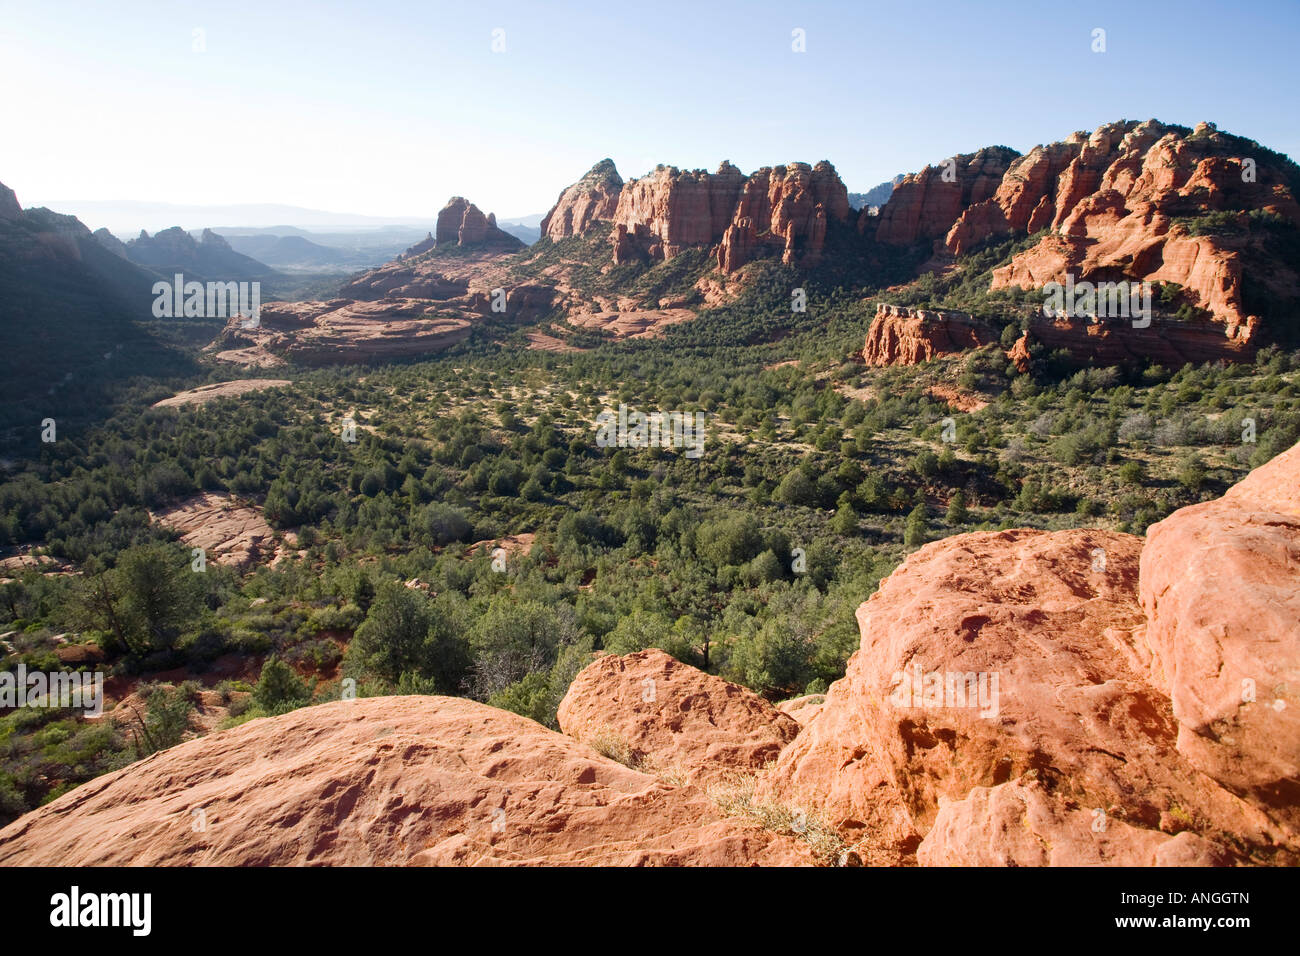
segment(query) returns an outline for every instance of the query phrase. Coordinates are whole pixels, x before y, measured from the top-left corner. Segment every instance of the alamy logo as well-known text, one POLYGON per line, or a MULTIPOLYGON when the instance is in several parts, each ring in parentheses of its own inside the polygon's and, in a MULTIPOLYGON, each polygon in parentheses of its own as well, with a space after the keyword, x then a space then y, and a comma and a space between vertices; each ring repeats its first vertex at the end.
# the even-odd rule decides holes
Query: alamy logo
POLYGON ((921 662, 915 662, 910 670, 896 671, 891 678, 890 703, 897 707, 944 708, 978 708, 980 717, 997 718, 999 711, 999 676, 997 672, 961 672, 936 670, 926 674, 921 662))
POLYGON ((100 672, 27 672, 25 665, 19 662, 16 672, 0 671, 0 708, 42 707, 84 709, 86 718, 102 717, 104 673, 100 672))
POLYGON ((1131 283, 1127 281, 1093 283, 1088 281, 1076 283, 1072 274, 1066 273, 1065 284, 1054 282, 1046 283, 1043 288, 1044 295, 1043 314, 1047 317, 1125 318, 1132 319, 1133 329, 1149 328, 1151 322, 1151 282, 1131 283))
POLYGON ((205 284, 197 281, 185 282, 183 274, 177 273, 171 283, 162 279, 153 285, 153 315, 157 318, 228 318, 236 315, 245 316, 244 327, 256 327, 260 319, 260 282, 220 282, 210 281, 205 284))
POLYGON ((73 885, 68 893, 56 893, 51 898, 50 926, 65 928, 88 927, 130 927, 136 937, 148 936, 151 931, 151 893, 81 893, 78 886, 73 885))
POLYGON ((607 408, 596 417, 597 432, 595 441, 599 447, 640 448, 652 447, 683 448, 686 458, 699 458, 703 452, 705 439, 705 413, 657 412, 647 414, 634 410, 629 412, 626 405, 620 404, 617 414, 607 408))

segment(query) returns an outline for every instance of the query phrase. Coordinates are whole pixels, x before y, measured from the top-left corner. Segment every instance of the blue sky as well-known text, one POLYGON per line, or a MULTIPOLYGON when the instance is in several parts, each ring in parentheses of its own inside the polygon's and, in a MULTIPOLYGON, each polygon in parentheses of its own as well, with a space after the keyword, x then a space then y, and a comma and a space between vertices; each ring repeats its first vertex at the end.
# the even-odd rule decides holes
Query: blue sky
POLYGON ((1300 3, 899 3, 695 2, 287 2, 0 2, 0 177, 26 205, 62 198, 217 204, 267 202, 370 215, 429 216, 455 193, 505 217, 546 211, 562 188, 602 157, 611 156, 626 179, 661 163, 713 169, 725 158, 747 171, 785 161, 831 159, 852 191, 982 145, 1004 144, 1022 150, 1110 120, 1155 118, 1192 125, 1205 118, 1295 157, 1300 151, 1295 102, 1300 89, 1300 3), (1093 29, 1106 29, 1106 53, 1091 52, 1093 29), (791 50, 795 28, 806 32, 806 53, 791 50), (505 52, 492 52, 493 29, 504 30, 505 52))

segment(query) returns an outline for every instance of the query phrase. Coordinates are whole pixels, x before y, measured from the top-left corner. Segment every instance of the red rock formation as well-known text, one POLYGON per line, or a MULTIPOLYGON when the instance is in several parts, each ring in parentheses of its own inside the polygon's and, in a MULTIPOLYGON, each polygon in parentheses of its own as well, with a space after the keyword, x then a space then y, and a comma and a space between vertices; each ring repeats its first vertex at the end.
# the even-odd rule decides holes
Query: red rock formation
POLYGON ((596 164, 579 181, 568 187, 561 193, 556 203, 540 223, 541 234, 554 240, 584 233, 594 222, 614 220, 623 183, 612 160, 607 158, 596 164))
POLYGON ((407 696, 339 701, 255 721, 176 746, 75 789, 0 830, 0 865, 32 865, 54 861, 64 866, 279 865, 796 865, 811 862, 802 844, 750 822, 723 817, 711 800, 694 787, 673 787, 596 754, 589 747, 517 715, 463 699, 407 696))
POLYGON ((960 311, 917 309, 881 303, 869 329, 862 355, 868 366, 911 365, 930 360, 941 355, 952 354, 998 341, 997 332, 980 320, 960 311))
POLYGON ((761 169, 746 180, 734 214, 720 241, 718 259, 720 270, 729 274, 755 258, 780 254, 783 262, 789 265, 798 259, 814 265, 820 258, 824 245, 828 221, 847 222, 851 212, 845 187, 832 166, 823 160, 813 167, 800 163, 761 169))
POLYGON ((452 197, 438 215, 434 235, 436 246, 454 244, 465 246, 489 244, 514 249, 524 248, 522 241, 497 227, 494 214, 484 215, 480 209, 462 197, 452 197))
POLYGON ((1251 320, 1237 331, 1236 338, 1225 338, 1223 326, 1210 320, 1198 319, 1185 320, 1156 316, 1147 328, 1135 328, 1129 319, 1095 321, 1085 317, 1046 317, 1037 314, 1029 322, 1033 339, 1042 342, 1048 351, 1065 350, 1081 365, 1102 365, 1141 364, 1150 360, 1175 369, 1189 362, 1196 363, 1226 359, 1251 360, 1258 345, 1253 334, 1257 324, 1251 320))
POLYGON ((736 167, 724 161, 714 175, 703 170, 683 171, 675 167, 659 166, 647 176, 627 182, 621 191, 614 218, 615 226, 625 227, 625 236, 615 240, 615 248, 630 243, 641 253, 653 259, 669 259, 685 248, 711 245, 719 240, 732 214, 746 178, 736 167))
MULTIPOLYGON (((990 238, 1049 230, 1053 233, 994 273, 990 288, 1035 288, 1052 281, 1121 280, 1174 283, 1182 287, 1186 302, 1211 313, 1223 340, 1209 358, 1253 351, 1256 322, 1248 315, 1242 297, 1242 255, 1264 241, 1251 233, 1247 210, 1266 210, 1300 224, 1300 207, 1291 193, 1287 172, 1265 156, 1252 156, 1250 145, 1204 124, 1192 132, 1153 121, 1105 124, 1090 134, 1076 133, 1064 142, 1037 148, 1011 165, 993 197, 968 207, 947 233, 946 251, 961 256, 990 238), (1233 236, 1193 236, 1177 218, 1234 210, 1243 212, 1233 236)), ((1274 284, 1291 295, 1298 277, 1284 266, 1285 275, 1259 275, 1264 286, 1274 284)))
POLYGON ((1140 538, 1101 531, 1011 531, 961 535, 928 545, 912 555, 857 612, 863 643, 817 713, 769 771, 758 795, 819 813, 857 844, 868 861, 943 865, 1218 864, 1244 861, 1290 865, 1300 862, 1296 678, 1300 665, 1300 598, 1295 585, 1300 543, 1300 452, 1300 445, 1253 474, 1221 500, 1181 510, 1153 527, 1144 552, 1140 538), (1250 678, 1254 701, 1243 701, 1243 681, 1250 678))
POLYGON ((407 248, 403 253, 398 256, 399 260, 407 258, 411 258, 436 249, 437 243, 435 238, 430 231, 425 239, 407 248))
POLYGON ((760 169, 748 178, 726 160, 714 174, 660 166, 648 176, 624 184, 615 212, 611 244, 615 264, 641 259, 668 259, 687 248, 715 246, 720 270, 729 273, 758 257, 779 256, 788 264, 798 261, 814 264, 822 254, 829 222, 848 222, 851 213, 845 188, 831 164, 824 161, 812 166, 802 163, 760 169))
POLYGON ((588 743, 603 739, 628 750, 629 759, 661 771, 677 771, 692 783, 705 783, 738 771, 757 771, 769 763, 798 732, 799 724, 751 691, 683 664, 661 650, 649 649, 631 654, 598 658, 577 676, 559 707, 558 720, 563 733, 588 743))
POLYGON ((260 509, 243 504, 229 495, 204 492, 186 499, 151 516, 158 523, 181 532, 181 540, 187 547, 203 549, 207 559, 220 564, 242 569, 282 552, 277 543, 274 532, 260 509))
POLYGON ((920 173, 907 175, 875 217, 870 217, 865 209, 859 213, 859 227, 874 222, 878 241, 896 245, 943 237, 968 207, 986 200, 994 194, 1017 153, 1005 147, 988 147, 971 154, 960 154, 937 166, 928 167, 920 173))
POLYGON ((1290 843, 1300 842, 1300 586, 1300 444, 1250 474, 1220 499, 1182 509, 1150 528, 1141 560, 1141 602, 1148 619, 1146 642, 1152 650, 1151 677, 1170 698, 1178 727, 1177 750, 1191 766, 1263 811, 1285 828, 1290 843))
POLYGON ((1015 367, 1020 374, 1027 374, 1030 370, 1032 357, 1029 348, 1029 333, 1026 331, 1016 340, 1011 349, 1005 353, 1007 358, 1015 367))

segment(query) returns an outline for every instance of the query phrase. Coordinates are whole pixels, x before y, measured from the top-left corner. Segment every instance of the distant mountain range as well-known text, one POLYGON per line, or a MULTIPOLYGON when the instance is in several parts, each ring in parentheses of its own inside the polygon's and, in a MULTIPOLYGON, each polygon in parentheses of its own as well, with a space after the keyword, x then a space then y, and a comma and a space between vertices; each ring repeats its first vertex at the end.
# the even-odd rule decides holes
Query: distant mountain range
MULTIPOLYGON (((55 199, 39 203, 109 232, 124 240, 142 230, 161 231, 178 225, 192 233, 207 228, 227 238, 261 232, 277 236, 302 236, 324 246, 340 249, 380 246, 390 250, 386 256, 352 264, 359 269, 384 261, 435 228, 435 217, 385 217, 332 212, 279 204, 201 205, 140 201, 55 199), (371 236, 376 242, 364 241, 371 236)), ((504 219, 500 227, 530 244, 540 237, 539 225, 544 213, 504 219)))

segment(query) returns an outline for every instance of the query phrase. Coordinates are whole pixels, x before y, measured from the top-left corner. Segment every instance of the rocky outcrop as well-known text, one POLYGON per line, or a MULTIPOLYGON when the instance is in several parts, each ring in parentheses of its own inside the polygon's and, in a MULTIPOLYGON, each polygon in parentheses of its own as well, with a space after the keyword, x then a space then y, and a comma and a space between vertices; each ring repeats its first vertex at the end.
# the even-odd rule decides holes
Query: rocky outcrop
POLYGON ((575 328, 608 334, 617 339, 632 338, 653 338, 661 336, 667 328, 693 319, 696 313, 684 308, 671 309, 636 309, 617 311, 585 312, 570 313, 567 319, 569 325, 575 328))
POLYGON ((56 860, 63 866, 282 865, 789 865, 811 862, 803 844, 749 822, 725 817, 699 789, 669 785, 596 754, 591 748, 517 715, 459 698, 406 696, 339 701, 258 720, 185 743, 81 786, 0 830, 0 865, 33 865, 56 860))
MULTIPOLYGON (((1016 255, 1009 264, 994 271, 990 288, 1037 288, 1048 282, 1122 280, 1168 283, 1181 287, 1180 302, 1207 311, 1217 329, 1223 354, 1251 345, 1259 328, 1243 299, 1243 260, 1266 254, 1267 230, 1253 225, 1247 212, 1265 212, 1300 225, 1300 208, 1293 193, 1295 167, 1248 141, 1222 133, 1205 123, 1193 131, 1152 121, 1112 123, 1046 147, 1038 147, 1012 164, 994 195, 967 208, 945 236, 946 251, 961 256, 990 238, 1051 230, 1037 245, 1016 255), (1241 215, 1203 235, 1194 234, 1190 224, 1196 217, 1234 212, 1241 215)), ((1297 276, 1290 264, 1271 262, 1255 270, 1261 286, 1293 299, 1297 276)))
POLYGON ((1141 602, 1148 619, 1146 641, 1152 652, 1151 678, 1170 699, 1178 727, 1177 750, 1191 766, 1279 822, 1292 842, 1300 841, 1300 445, 1253 472, 1220 499, 1185 508, 1151 527, 1141 561, 1141 602))
POLYGON ((468 283, 463 280, 451 279, 440 273, 407 265, 400 260, 369 271, 342 285, 339 289, 339 296, 371 301, 387 298, 415 298, 445 301, 464 296, 469 293, 468 283))
POLYGON ((152 408, 175 407, 207 403, 228 397, 235 397, 249 393, 292 384, 288 379, 243 379, 209 384, 183 391, 154 403, 152 408))
POLYGON ((810 694, 784 701, 776 705, 779 711, 791 717, 802 727, 811 721, 821 709, 825 701, 825 694, 810 694))
POLYGON ((687 248, 715 247, 719 269, 731 273, 757 257, 780 256, 784 263, 815 264, 821 256, 830 224, 849 221, 851 214, 845 187, 831 164, 823 161, 811 166, 802 162, 760 169, 748 177, 725 160, 715 173, 661 166, 645 177, 624 184, 614 215, 611 242, 614 262, 668 260, 687 248))
POLYGON ((1254 333, 1258 323, 1252 320, 1230 337, 1226 336, 1224 326, 1206 318, 1177 319, 1169 316, 1153 315, 1148 326, 1137 329, 1130 319, 1094 319, 1081 316, 1063 316, 1047 317, 1040 314, 1032 317, 1029 324, 1033 339, 1041 342, 1048 351, 1065 350, 1078 365, 1141 365, 1152 361, 1175 369, 1185 364, 1223 360, 1252 360, 1258 345, 1254 333))
POLYGON ((989 147, 970 154, 959 154, 937 165, 907 176, 894 189, 889 199, 873 218, 865 208, 859 213, 858 223, 860 231, 874 227, 877 240, 888 244, 901 245, 944 237, 966 209, 993 196, 1018 153, 1006 147, 989 147))
POLYGON ((244 569, 262 559, 270 559, 278 550, 274 533, 261 511, 222 494, 202 493, 151 516, 159 523, 181 532, 183 542, 187 547, 203 549, 207 561, 244 569))
POLYGON ((1296 830, 1297 728, 1294 711, 1300 653, 1296 587, 1300 535, 1299 446, 1253 474, 1222 500, 1181 510, 1152 528, 1150 540, 1101 531, 1007 531, 961 535, 925 546, 908 559, 857 612, 863 643, 817 713, 769 771, 759 795, 806 808, 839 829, 871 863, 916 861, 928 865, 1205 865, 1246 862, 1297 865, 1300 843, 1296 830))
POLYGON ((1021 334, 1005 354, 1008 360, 1021 375, 1029 372, 1031 368, 1032 356, 1029 348, 1030 342, 1028 330, 1021 334))
POLYGON ((472 321, 465 314, 443 310, 438 303, 412 298, 388 298, 372 302, 339 299, 321 302, 270 303, 261 307, 259 324, 252 326, 241 316, 232 317, 217 340, 207 348, 218 352, 217 358, 238 364, 266 366, 265 357, 307 365, 319 365, 379 361, 438 352, 467 338, 472 321))
POLYGON ((621 191, 614 218, 616 237, 614 241, 615 262, 627 261, 636 254, 655 260, 669 259, 688 247, 709 246, 719 241, 734 211, 746 177, 734 166, 725 160, 714 175, 702 170, 683 171, 674 167, 660 165, 647 176, 627 182, 621 191))
POLYGON ((718 251, 719 269, 726 273, 734 272, 752 259, 779 255, 786 265, 799 260, 811 266, 819 261, 823 250, 829 221, 846 222, 851 214, 845 187, 832 166, 824 160, 813 167, 800 163, 759 170, 746 181, 730 224, 722 236, 718 251))
POLYGON ((540 229, 543 236, 556 240, 585 233, 594 223, 614 220, 623 183, 612 160, 606 158, 597 163, 578 181, 561 192, 555 204, 541 222, 540 229))
POLYGON ((479 208, 462 197, 452 197, 438 214, 434 234, 435 246, 457 245, 462 246, 481 246, 485 245, 512 250, 524 248, 522 241, 497 227, 494 214, 484 214, 479 208))
POLYGON ((412 258, 433 250, 437 247, 437 241, 432 232, 426 234, 425 239, 407 248, 402 254, 398 256, 398 260, 412 258))
POLYGON ((557 718, 562 731, 576 739, 620 748, 631 763, 679 773, 693 783, 705 783, 738 771, 751 772, 764 768, 797 733, 800 724, 749 690, 693 668, 654 648, 630 654, 598 658, 576 677, 560 705, 557 718))
POLYGON ((989 325, 967 313, 958 311, 911 308, 881 303, 869 328, 862 354, 863 359, 868 366, 913 365, 944 355, 953 354, 997 341, 998 335, 989 325))

